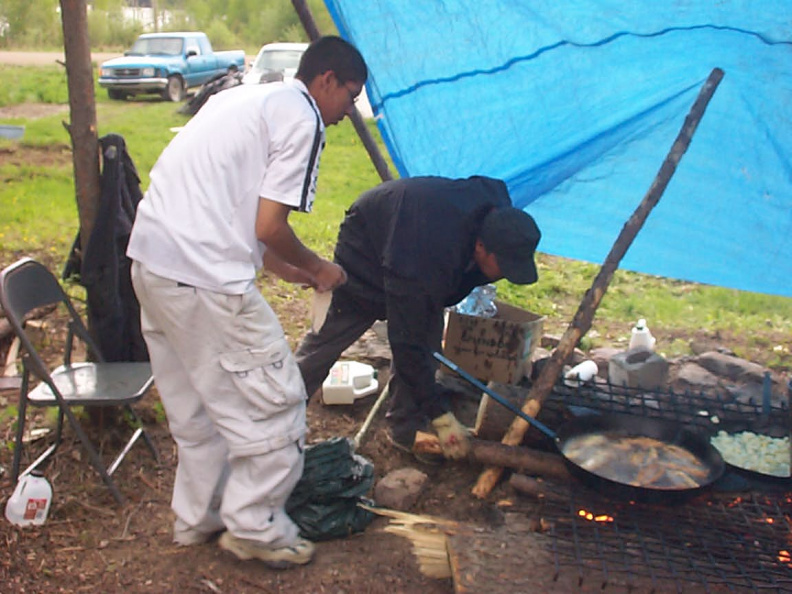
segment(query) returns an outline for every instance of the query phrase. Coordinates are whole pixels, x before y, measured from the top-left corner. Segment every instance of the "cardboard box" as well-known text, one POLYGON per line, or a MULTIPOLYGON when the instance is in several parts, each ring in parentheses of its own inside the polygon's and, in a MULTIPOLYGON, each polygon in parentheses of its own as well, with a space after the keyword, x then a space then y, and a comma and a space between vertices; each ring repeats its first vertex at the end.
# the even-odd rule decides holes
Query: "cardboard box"
MULTIPOLYGON (((443 354, 461 368, 483 382, 495 381, 505 384, 516 384, 531 373, 531 357, 541 339, 544 317, 496 300, 498 313, 492 319, 460 314, 448 309, 444 337, 443 354)), ((451 371, 444 367, 445 372, 451 371)))

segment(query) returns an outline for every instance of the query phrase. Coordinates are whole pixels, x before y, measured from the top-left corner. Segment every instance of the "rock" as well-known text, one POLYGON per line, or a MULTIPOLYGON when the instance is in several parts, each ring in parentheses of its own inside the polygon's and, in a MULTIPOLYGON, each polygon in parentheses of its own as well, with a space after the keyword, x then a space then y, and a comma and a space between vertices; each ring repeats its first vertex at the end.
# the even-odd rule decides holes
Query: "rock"
POLYGON ((725 387, 726 392, 731 395, 734 400, 743 404, 760 405, 763 400, 763 388, 761 384, 749 383, 747 384, 733 384, 725 387))
POLYGON ((743 360, 737 357, 717 352, 711 351, 699 356, 697 360, 698 364, 709 371, 718 376, 727 378, 732 381, 751 381, 762 384, 765 368, 758 364, 743 360))
POLYGON ((538 361, 546 359, 552 355, 551 351, 547 349, 540 346, 536 348, 532 354, 532 362, 535 363, 538 361))
POLYGON ((716 388, 719 384, 718 377, 697 363, 693 362, 685 362, 676 371, 674 385, 677 390, 685 390, 698 391, 706 389, 716 388))
POLYGON ((598 377, 607 378, 608 376, 609 361, 613 356, 622 351, 621 349, 609 347, 599 347, 591 350, 588 354, 588 358, 594 361, 598 367, 598 377))
POLYGON ((374 490, 374 498, 378 505, 401 511, 407 511, 413 507, 424 489, 428 477, 425 473, 413 468, 402 468, 390 472, 377 483, 374 490))
POLYGON ((698 356, 708 352, 716 352, 728 355, 734 355, 734 352, 720 344, 712 340, 704 339, 692 339, 689 344, 691 352, 698 356))
POLYGON ((555 349, 558 345, 560 343, 561 337, 556 335, 544 334, 541 339, 539 347, 540 346, 546 349, 555 349))
POLYGON ((390 363, 392 356, 389 344, 387 340, 387 328, 380 324, 375 325, 368 329, 358 340, 342 353, 341 359, 358 361, 370 364, 378 368, 383 367, 387 367, 390 363))

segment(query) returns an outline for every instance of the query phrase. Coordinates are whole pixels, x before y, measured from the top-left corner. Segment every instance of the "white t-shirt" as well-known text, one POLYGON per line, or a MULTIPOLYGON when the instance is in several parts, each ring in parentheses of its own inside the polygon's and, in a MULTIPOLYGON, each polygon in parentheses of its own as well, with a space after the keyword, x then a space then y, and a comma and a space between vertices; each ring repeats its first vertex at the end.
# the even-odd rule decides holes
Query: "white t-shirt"
POLYGON ((176 281, 225 294, 241 294, 251 288, 266 248, 255 236, 255 223, 260 197, 283 203, 299 211, 310 212, 315 195, 320 155, 325 143, 325 130, 318 108, 302 82, 296 79, 288 82, 238 86, 219 92, 210 99, 167 146, 151 170, 149 188, 139 205, 127 252, 128 256, 145 264, 151 272, 176 281))

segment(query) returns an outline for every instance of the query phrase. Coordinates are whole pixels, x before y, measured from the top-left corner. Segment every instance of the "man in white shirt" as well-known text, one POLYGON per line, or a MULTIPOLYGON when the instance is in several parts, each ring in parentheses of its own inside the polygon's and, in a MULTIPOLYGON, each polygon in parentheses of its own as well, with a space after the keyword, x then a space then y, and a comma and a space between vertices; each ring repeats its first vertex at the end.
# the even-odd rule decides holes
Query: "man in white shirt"
POLYGON ((313 558, 314 545, 298 536, 298 528, 284 511, 285 502, 302 474, 306 423, 306 395, 301 376, 278 319, 255 286, 256 271, 263 266, 288 281, 309 285, 319 292, 330 291, 347 281, 342 267, 317 255, 299 240, 287 220, 291 211, 310 212, 314 198, 320 155, 325 143, 325 126, 336 124, 350 113, 368 75, 364 60, 355 47, 338 37, 327 36, 312 43, 305 52, 293 82, 237 86, 214 95, 166 147, 151 171, 149 188, 139 205, 127 252, 133 261, 132 278, 141 309, 141 323, 157 385, 179 453, 171 508, 175 511, 174 542, 185 545, 207 542, 220 531, 219 545, 242 559, 259 559, 271 567, 282 568, 307 563, 313 558))

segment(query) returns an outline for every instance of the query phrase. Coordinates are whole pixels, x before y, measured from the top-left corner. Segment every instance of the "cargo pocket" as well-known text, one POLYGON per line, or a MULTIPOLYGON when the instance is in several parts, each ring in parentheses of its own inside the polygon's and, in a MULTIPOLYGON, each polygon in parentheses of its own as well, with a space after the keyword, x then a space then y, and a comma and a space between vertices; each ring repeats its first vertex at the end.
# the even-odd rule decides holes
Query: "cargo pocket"
POLYGON ((276 341, 263 349, 250 349, 243 351, 224 353, 220 355, 220 363, 223 369, 231 374, 234 384, 250 405, 249 417, 253 420, 266 419, 300 403, 304 403, 306 399, 305 387, 295 358, 285 338, 276 341))

